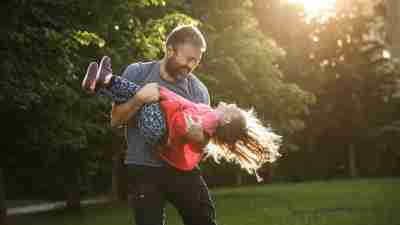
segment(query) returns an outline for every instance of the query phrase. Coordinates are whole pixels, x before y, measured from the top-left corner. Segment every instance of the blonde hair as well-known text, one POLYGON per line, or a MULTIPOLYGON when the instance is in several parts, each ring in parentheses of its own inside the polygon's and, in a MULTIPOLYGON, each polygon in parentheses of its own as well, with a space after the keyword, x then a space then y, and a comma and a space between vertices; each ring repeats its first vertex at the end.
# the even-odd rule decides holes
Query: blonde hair
POLYGON ((237 108, 245 119, 245 128, 242 135, 238 135, 236 141, 231 143, 225 142, 216 135, 213 136, 206 148, 206 152, 207 156, 211 156, 218 164, 221 159, 239 164, 242 168, 246 170, 251 174, 257 175, 256 171, 265 163, 269 162, 272 163, 281 155, 278 151, 281 141, 281 136, 276 134, 269 128, 262 125, 261 121, 257 118, 253 109, 247 111, 242 109, 237 108))

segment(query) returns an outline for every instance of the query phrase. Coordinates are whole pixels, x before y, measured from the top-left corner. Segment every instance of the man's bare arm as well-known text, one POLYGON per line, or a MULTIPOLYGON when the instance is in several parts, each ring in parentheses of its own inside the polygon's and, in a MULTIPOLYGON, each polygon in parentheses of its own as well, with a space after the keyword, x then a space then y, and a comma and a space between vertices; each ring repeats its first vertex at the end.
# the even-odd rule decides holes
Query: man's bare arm
POLYGON ((110 124, 111 122, 111 127, 117 127, 126 124, 129 119, 139 111, 139 109, 144 105, 141 101, 134 97, 133 97, 127 102, 123 104, 117 105, 114 103, 112 104, 111 115, 111 119, 110 124))
POLYGON ((159 100, 159 91, 158 84, 154 83, 149 83, 142 88, 130 99, 125 103, 117 105, 115 104, 112 105, 111 116, 111 126, 116 127, 127 123, 132 116, 134 116, 144 104, 157 101, 159 100))

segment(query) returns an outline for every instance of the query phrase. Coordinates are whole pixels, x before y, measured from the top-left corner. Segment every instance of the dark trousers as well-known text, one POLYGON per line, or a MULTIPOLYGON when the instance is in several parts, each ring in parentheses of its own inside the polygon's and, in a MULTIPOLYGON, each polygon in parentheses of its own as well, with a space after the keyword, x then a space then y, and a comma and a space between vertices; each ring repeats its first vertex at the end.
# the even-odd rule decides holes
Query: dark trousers
POLYGON ((181 216, 185 225, 216 225, 215 218, 215 210, 209 194, 208 188, 201 175, 198 169, 188 172, 182 172, 170 167, 153 167, 128 165, 129 185, 129 197, 135 216, 136 225, 161 225, 165 224, 165 217, 164 210, 167 201, 174 205, 181 216))

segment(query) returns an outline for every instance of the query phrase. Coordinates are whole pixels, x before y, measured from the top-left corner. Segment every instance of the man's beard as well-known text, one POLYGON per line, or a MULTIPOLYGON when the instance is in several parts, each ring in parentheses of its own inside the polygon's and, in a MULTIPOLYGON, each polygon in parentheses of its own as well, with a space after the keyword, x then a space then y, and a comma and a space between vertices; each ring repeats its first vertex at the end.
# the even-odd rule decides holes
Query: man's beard
POLYGON ((179 65, 176 61, 174 57, 167 59, 165 68, 167 73, 173 78, 177 80, 182 80, 188 77, 190 70, 188 67, 179 65))

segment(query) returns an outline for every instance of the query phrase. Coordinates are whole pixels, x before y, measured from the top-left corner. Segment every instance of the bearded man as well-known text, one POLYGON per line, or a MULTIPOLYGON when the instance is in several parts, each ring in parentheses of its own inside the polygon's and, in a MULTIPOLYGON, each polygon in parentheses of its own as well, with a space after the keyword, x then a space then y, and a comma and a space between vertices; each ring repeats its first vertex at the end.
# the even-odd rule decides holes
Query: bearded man
POLYGON ((192 73, 199 64, 202 56, 206 49, 206 42, 201 32, 195 26, 178 26, 169 33, 166 40, 164 57, 158 61, 134 63, 127 67, 122 76, 127 79, 143 86, 130 100, 122 104, 113 104, 111 112, 111 126, 127 125, 127 142, 128 146, 125 161, 128 169, 130 198, 134 213, 136 225, 165 225, 165 208, 166 202, 170 202, 177 210, 181 216, 185 225, 215 225, 215 210, 206 184, 198 167, 190 171, 180 171, 166 164, 159 156, 158 152, 163 146, 154 147, 146 143, 139 134, 134 122, 135 116, 143 106, 159 100, 158 85, 163 86, 193 102, 209 104, 210 98, 206 86, 192 73))

